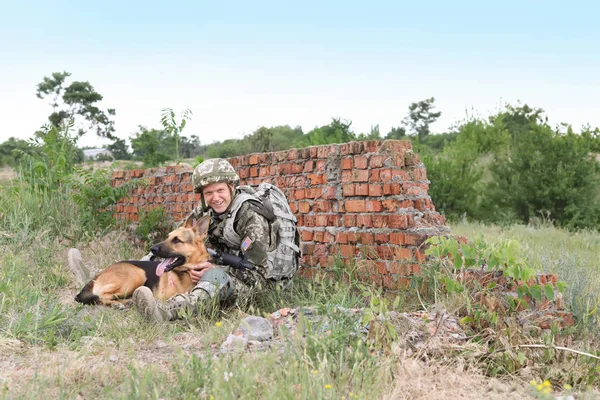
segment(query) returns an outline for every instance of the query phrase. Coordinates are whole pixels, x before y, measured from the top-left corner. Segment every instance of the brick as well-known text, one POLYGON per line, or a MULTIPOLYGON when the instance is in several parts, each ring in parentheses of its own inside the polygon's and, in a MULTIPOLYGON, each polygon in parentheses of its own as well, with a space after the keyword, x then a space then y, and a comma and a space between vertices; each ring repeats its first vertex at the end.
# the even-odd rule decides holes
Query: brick
POLYGON ((299 159, 298 158, 298 153, 297 149, 292 149, 288 151, 287 159, 291 161, 299 159))
POLYGON ((400 262, 395 262, 395 261, 389 263, 390 272, 393 274, 407 276, 411 274, 412 272, 412 268, 410 264, 408 264, 400 262))
POLYGON ((315 166, 315 172, 323 172, 323 174, 326 170, 326 161, 324 160, 317 160, 315 166))
POLYGON ((343 184, 342 187, 342 192, 343 196, 348 197, 356 196, 355 195, 355 185, 351 183, 347 184, 343 184))
POLYGON ((356 226, 358 227, 367 228, 371 228, 373 225, 372 220, 372 216, 370 215, 365 214, 361 214, 356 216, 356 226))
POLYGON ((344 232, 338 232, 336 235, 336 242, 340 244, 347 244, 348 242, 348 233, 344 232))
POLYGON ((390 234, 390 243, 393 244, 400 245, 404 245, 406 242, 404 233, 397 232, 393 232, 391 233, 390 234))
POLYGON ((307 201, 302 201, 298 203, 298 206, 299 212, 304 214, 310 212, 311 206, 309 202, 307 201))
POLYGON ((378 244, 385 244, 390 242, 389 234, 385 233, 375 233, 374 236, 374 242, 378 244))
POLYGON ((366 169, 368 165, 368 161, 367 157, 359 155, 355 155, 354 158, 354 168, 357 169, 366 169))
POLYGON ((407 229, 408 227, 407 220, 407 216, 405 215, 401 215, 395 214, 397 215, 390 215, 388 219, 388 225, 390 228, 401 229, 407 229))
POLYGON ((358 170, 356 169, 351 171, 351 178, 352 182, 368 182, 369 180, 369 170, 358 170))
POLYGON ((367 259, 376 260, 385 257, 381 257, 378 251, 378 246, 368 245, 362 245, 357 247, 357 250, 358 254, 367 259))
POLYGON ((368 196, 369 194, 369 185, 365 183, 361 184, 355 184, 354 187, 355 195, 358 196, 368 196))
POLYGON ((385 212, 395 212, 399 209, 408 208, 413 208, 413 201, 411 200, 405 200, 387 199, 382 201, 382 206, 385 212))
POLYGON ((316 226, 329 226, 328 221, 328 216, 326 215, 318 215, 316 216, 316 220, 315 222, 316 226))
POLYGON ((321 197, 324 199, 329 200, 333 200, 338 198, 337 191, 337 187, 333 186, 327 186, 322 189, 322 193, 321 197))
POLYGON ((369 212, 379 212, 382 210, 382 206, 381 201, 377 200, 370 200, 365 202, 365 210, 369 212))
POLYGON ((346 212, 356 213, 361 212, 365 212, 366 210, 366 202, 363 200, 349 200, 345 202, 345 206, 346 212))
POLYGON ((411 246, 420 246, 427 238, 427 236, 423 234, 419 234, 407 233, 405 235, 405 244, 411 246))
POLYGON ((306 230, 300 230, 300 232, 301 240, 304 242, 312 241, 313 235, 314 234, 310 231, 306 230))
POLYGON ((383 167, 385 158, 383 155, 373 155, 370 157, 369 164, 370 168, 379 168, 383 167))
POLYGON ((315 231, 317 232, 313 232, 313 241, 316 242, 323 242, 324 234, 324 232, 322 231, 315 231))
POLYGON ((381 184, 371 184, 369 185, 368 186, 368 195, 371 196, 375 197, 382 196, 383 194, 383 185, 381 184))
POLYGON ((384 228, 388 227, 388 217, 389 216, 385 215, 376 214, 371 217, 372 228, 384 228))
POLYGON ((399 248, 395 248, 394 255, 395 253, 395 258, 401 260, 412 260, 413 258, 412 254, 411 249, 403 247, 399 248))
POLYGON ((393 260, 395 257, 395 250, 392 246, 388 245, 382 245, 376 247, 377 252, 380 258, 387 260, 393 260))
POLYGON ((388 289, 393 290, 398 290, 400 286, 398 282, 398 278, 391 275, 389 275, 383 277, 383 286, 388 289))
POLYGON ((320 243, 316 244, 314 249, 313 254, 315 257, 319 257, 328 256, 329 254, 328 246, 324 244, 320 243))
POLYGON ((355 246, 349 245, 340 245, 339 247, 340 253, 342 256, 350 258, 354 256, 356 251, 356 250, 355 246))
POLYGON ((382 169, 380 172, 379 176, 379 180, 382 182, 387 182, 391 181, 392 177, 392 173, 390 169, 382 169))
POLYGON ((375 243, 373 233, 365 232, 360 234, 359 241, 361 244, 370 245, 375 243))
POLYGON ((304 163, 303 173, 309 173, 313 171, 314 169, 315 164, 313 160, 309 160, 304 163))
POLYGON ((330 212, 332 209, 332 203, 329 201, 315 201, 312 206, 312 210, 315 212, 330 212))
POLYGON ((341 169, 344 170, 349 170, 353 169, 353 159, 351 158, 343 158, 341 161, 341 169))
POLYGON ((357 224, 357 215, 351 215, 347 214, 343 216, 344 226, 348 228, 353 227, 355 227, 357 224))

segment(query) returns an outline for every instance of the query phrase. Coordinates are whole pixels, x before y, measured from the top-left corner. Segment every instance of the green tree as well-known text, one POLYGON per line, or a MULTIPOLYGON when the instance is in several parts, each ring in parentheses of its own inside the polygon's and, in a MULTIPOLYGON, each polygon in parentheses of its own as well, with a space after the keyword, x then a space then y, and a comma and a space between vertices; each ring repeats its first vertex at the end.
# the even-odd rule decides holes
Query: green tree
POLYGON ((18 163, 23 153, 27 154, 31 154, 34 150, 26 140, 24 140, 11 137, 8 140, 0 144, 0 167, 6 166, 10 166, 15 167, 18 163))
POLYGON ((175 137, 162 130, 150 129, 140 126, 139 131, 130 138, 134 156, 137 159, 143 160, 145 167, 154 167, 166 161, 176 159, 176 150, 175 137))
POLYGON ((280 126, 276 126, 268 128, 272 134, 270 141, 271 151, 275 151, 286 150, 292 148, 304 135, 302 128, 299 125, 293 128, 288 125, 284 125, 280 126))
POLYGON ((570 130, 565 133, 558 132, 549 127, 541 111, 524 106, 516 108, 508 107, 506 112, 500 115, 511 133, 510 142, 506 150, 497 152, 490 168, 492 179, 486 190, 491 218, 498 220, 507 218, 526 223, 543 216, 552 220, 559 226, 570 228, 600 227, 600 208, 597 201, 600 182, 600 165, 595 159, 590 141, 583 135, 575 134, 570 130))
POLYGON ((267 152, 271 150, 271 142, 273 135, 272 130, 263 126, 257 129, 249 138, 254 152, 267 152))
POLYGON ((111 151, 115 160, 127 160, 131 159, 131 154, 126 143, 124 139, 115 138, 112 144, 106 146, 107 149, 111 151))
POLYGON ((436 121, 441 116, 441 112, 434 112, 435 104, 434 106, 435 98, 432 97, 412 104, 409 107, 409 115, 403 120, 403 124, 411 130, 413 134, 416 134, 421 141, 426 136, 430 134, 430 125, 436 121))
POLYGON ((392 127, 390 131, 387 135, 386 133, 385 139, 405 139, 406 137, 406 129, 402 127, 392 127))
POLYGON ((180 149, 181 157, 186 158, 191 158, 195 157, 201 153, 202 146, 199 137, 195 135, 191 135, 190 138, 183 136, 181 138, 180 145, 180 149))
POLYGON ((350 121, 342 121, 338 118, 332 118, 332 122, 330 124, 318 127, 307 133, 298 143, 299 147, 306 147, 316 145, 321 145, 335 143, 345 143, 357 139, 356 134, 350 129, 352 122, 350 121))
POLYGON ((94 130, 99 137, 114 138, 114 121, 110 118, 115 116, 115 110, 108 108, 105 113, 97 105, 103 98, 88 81, 73 81, 67 85, 67 79, 72 75, 68 72, 55 72, 49 77, 45 77, 37 86, 36 96, 41 99, 49 97, 53 111, 48 118, 51 124, 56 127, 60 126, 67 120, 73 120, 77 122, 79 137, 89 130, 94 130))
POLYGON ((165 132, 170 135, 174 137, 175 143, 175 151, 176 159, 179 160, 180 158, 180 143, 181 133, 185 127, 187 123, 187 121, 191 119, 192 112, 188 109, 185 109, 181 112, 180 117, 181 121, 179 122, 176 121, 175 112, 171 108, 166 108, 162 110, 161 121, 165 132))
POLYGON ((381 139, 380 131, 379 129, 379 125, 377 124, 378 125, 371 126, 370 133, 368 134, 360 133, 357 137, 358 140, 377 140, 381 139))

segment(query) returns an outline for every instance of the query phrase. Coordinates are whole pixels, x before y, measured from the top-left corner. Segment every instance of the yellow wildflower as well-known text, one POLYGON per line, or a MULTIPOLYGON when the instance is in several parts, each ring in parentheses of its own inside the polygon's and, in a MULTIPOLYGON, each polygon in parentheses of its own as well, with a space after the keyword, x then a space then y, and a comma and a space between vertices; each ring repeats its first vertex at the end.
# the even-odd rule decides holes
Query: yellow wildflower
POLYGON ((220 327, 222 324, 222 322, 220 321, 218 321, 215 323, 216 327, 220 327))
POLYGON ((330 389, 333 387, 331 385, 327 384, 325 385, 325 389, 330 389))

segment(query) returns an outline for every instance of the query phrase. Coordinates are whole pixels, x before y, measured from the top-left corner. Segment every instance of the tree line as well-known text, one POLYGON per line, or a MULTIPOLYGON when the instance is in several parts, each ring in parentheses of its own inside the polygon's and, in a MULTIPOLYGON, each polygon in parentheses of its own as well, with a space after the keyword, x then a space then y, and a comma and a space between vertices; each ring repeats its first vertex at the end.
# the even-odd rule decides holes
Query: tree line
MULTIPOLYGON (((359 140, 388 139, 410 139, 426 165, 428 178, 431 182, 429 193, 438 210, 451 220, 463 218, 497 224, 550 222, 569 229, 587 228, 600 229, 600 130, 587 126, 576 132, 567 123, 551 128, 543 111, 526 105, 506 105, 504 109, 485 119, 472 117, 457 123, 446 133, 433 134, 429 128, 442 114, 436 110, 434 97, 410 104, 404 119, 383 136, 376 124, 366 133, 354 133, 351 121, 333 118, 330 123, 305 132, 299 127, 282 126, 262 127, 240 139, 231 139, 203 145, 197 135, 186 136, 182 134, 192 112, 185 109, 178 118, 170 108, 163 110, 160 128, 139 127, 137 132, 130 136, 131 151, 124 140, 114 135, 114 109, 101 110, 96 105, 102 98, 88 82, 67 82, 70 73, 63 72, 45 78, 38 86, 38 98, 50 98, 51 112, 48 125, 56 127, 70 120, 77 133, 71 143, 77 161, 84 159, 81 150, 75 146, 77 137, 90 130, 113 141, 107 147, 116 159, 143 161, 145 168, 176 160, 229 157, 256 152, 275 151, 359 140)), ((0 145, 0 165, 17 166, 22 155, 37 151, 48 127, 35 133, 28 141, 11 138, 0 145)))

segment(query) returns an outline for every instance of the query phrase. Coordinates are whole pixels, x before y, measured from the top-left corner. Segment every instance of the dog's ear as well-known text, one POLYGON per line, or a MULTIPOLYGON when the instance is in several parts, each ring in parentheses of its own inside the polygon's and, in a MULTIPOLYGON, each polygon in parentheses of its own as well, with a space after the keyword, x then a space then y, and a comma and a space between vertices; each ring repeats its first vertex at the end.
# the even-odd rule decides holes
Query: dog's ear
POLYGON ((198 220, 193 216, 189 216, 184 223, 183 227, 186 228, 194 228, 197 224, 198 220))
POLYGON ((195 225, 195 230, 197 235, 205 235, 207 234, 210 222, 210 217, 209 215, 205 215, 199 219, 195 225))

